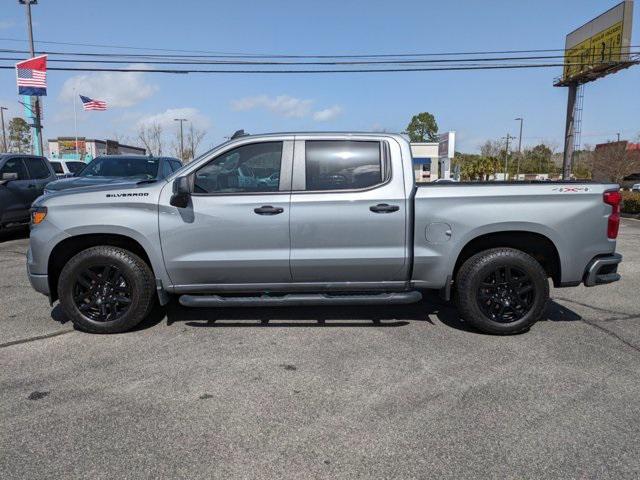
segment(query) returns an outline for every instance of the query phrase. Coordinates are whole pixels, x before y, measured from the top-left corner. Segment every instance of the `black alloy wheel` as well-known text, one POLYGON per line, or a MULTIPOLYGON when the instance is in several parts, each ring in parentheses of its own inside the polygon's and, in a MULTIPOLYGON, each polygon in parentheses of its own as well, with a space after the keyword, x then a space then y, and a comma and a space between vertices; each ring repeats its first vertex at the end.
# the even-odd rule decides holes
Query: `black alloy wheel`
POLYGON ((132 292, 131 285, 120 268, 114 265, 99 265, 85 268, 78 273, 73 289, 73 296, 76 307, 86 316, 92 320, 99 322, 105 322, 119 319, 127 312, 132 302, 132 292))
POLYGON ((481 251, 465 261, 457 272, 455 284, 455 296, 461 319, 483 332, 493 334, 512 334, 525 331, 537 321, 543 318, 549 296, 548 274, 539 261, 523 251, 507 247, 500 247, 481 251))
POLYGON ((511 323, 523 318, 531 309, 533 305, 535 294, 533 281, 524 271, 513 266, 500 266, 486 276, 480 284, 477 291, 477 297, 480 310, 491 320, 501 323, 511 323))
POLYGON ((58 295, 63 311, 79 330, 95 333, 119 333, 129 330, 137 325, 147 317, 155 305, 156 289, 153 271, 145 261, 134 253, 123 248, 109 245, 100 245, 83 250, 71 257, 63 267, 58 279, 58 295))

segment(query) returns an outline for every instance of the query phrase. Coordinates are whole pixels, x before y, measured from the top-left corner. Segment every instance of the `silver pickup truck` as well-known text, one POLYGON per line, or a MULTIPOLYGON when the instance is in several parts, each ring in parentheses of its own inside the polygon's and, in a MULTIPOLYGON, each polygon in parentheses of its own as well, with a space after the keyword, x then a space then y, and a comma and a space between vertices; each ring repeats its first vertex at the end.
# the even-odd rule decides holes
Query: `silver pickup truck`
POLYGON ((551 279, 555 287, 592 286, 617 281, 621 256, 615 253, 619 221, 620 196, 617 185, 562 182, 528 183, 442 183, 416 186, 409 143, 401 135, 354 133, 293 133, 243 136, 224 143, 164 179, 76 189, 39 198, 33 205, 28 271, 32 286, 53 301, 59 299, 65 314, 82 330, 101 333, 122 332, 143 321, 157 299, 165 305, 174 294, 182 305, 190 307, 407 304, 421 300, 423 290, 438 289, 445 299, 455 298, 461 318, 484 332, 507 334, 525 330, 544 315, 551 279))

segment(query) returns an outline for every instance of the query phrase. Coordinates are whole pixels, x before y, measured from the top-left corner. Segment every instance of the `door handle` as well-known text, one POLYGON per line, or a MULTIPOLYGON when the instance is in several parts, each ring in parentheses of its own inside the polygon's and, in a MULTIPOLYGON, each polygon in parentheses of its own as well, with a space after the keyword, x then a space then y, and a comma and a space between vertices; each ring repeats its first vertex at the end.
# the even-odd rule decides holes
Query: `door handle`
POLYGON ((265 205, 254 209, 254 213, 261 215, 275 215, 280 214, 284 212, 284 209, 279 207, 274 207, 269 205, 265 205))
POLYGON ((390 213, 398 211, 400 207, 396 205, 383 204, 380 204, 369 207, 370 211, 376 213, 390 213))

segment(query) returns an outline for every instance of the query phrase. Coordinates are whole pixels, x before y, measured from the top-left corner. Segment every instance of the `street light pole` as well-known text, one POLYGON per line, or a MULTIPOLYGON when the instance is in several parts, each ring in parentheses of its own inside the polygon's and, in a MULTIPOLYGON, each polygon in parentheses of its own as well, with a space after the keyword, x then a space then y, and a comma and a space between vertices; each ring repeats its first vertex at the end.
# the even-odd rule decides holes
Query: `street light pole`
POLYGON ((509 145, 510 139, 516 139, 508 133, 506 137, 505 159, 505 165, 504 180, 507 181, 508 175, 508 163, 509 149, 509 145))
MULTIPOLYGON (((18 3, 25 5, 26 9, 27 22, 27 26, 29 37, 30 52, 31 58, 35 57, 35 50, 34 45, 32 24, 31 7, 32 4, 37 4, 37 0, 18 0, 18 3)), ((37 95, 35 98, 35 124, 34 126, 38 144, 39 152, 35 152, 40 155, 43 155, 44 151, 43 147, 42 130, 40 110, 40 100, 37 95)))
POLYGON ((517 171, 517 176, 516 178, 518 181, 519 177, 520 165, 522 154, 522 144, 523 122, 523 118, 516 118, 515 120, 520 122, 519 141, 518 146, 518 150, 517 171))
POLYGON ((180 156, 181 161, 184 161, 184 151, 183 130, 183 123, 189 120, 182 118, 177 118, 173 120, 176 121, 180 122, 180 156))
POLYGON ((3 110, 8 110, 7 107, 0 106, 0 119, 2 127, 3 148, 3 151, 6 152, 8 151, 6 136, 4 118, 3 110))

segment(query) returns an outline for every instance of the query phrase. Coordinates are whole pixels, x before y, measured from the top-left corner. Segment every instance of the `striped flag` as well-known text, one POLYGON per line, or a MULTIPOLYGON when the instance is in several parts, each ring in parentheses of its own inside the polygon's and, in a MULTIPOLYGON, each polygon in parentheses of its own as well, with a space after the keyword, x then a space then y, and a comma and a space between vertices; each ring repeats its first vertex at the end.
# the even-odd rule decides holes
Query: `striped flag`
POLYGON ((80 95, 80 98, 83 104, 83 110, 94 110, 103 111, 107 109, 107 103, 104 101, 92 99, 86 96, 80 95))
POLYGON ((46 72, 47 54, 20 62, 15 65, 18 90, 18 95, 39 96, 46 96, 46 72))

